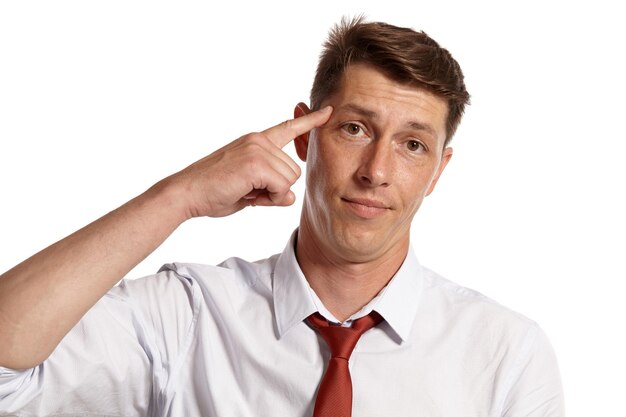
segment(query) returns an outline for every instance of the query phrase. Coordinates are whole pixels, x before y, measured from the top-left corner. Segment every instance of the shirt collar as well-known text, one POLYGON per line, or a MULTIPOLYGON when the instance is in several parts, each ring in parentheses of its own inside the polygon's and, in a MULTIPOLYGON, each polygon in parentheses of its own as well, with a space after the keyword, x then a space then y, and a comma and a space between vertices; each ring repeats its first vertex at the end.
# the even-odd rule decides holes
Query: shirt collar
POLYGON ((317 311, 316 306, 310 295, 308 282, 300 268, 295 255, 295 243, 297 235, 297 229, 292 235, 282 254, 278 258, 273 274, 273 292, 274 310, 276 314, 277 328, 279 337, 281 337, 294 326, 300 323, 307 317, 317 311))
POLYGON ((417 259, 411 246, 410 246, 406 257, 402 265, 389 283, 373 301, 377 304, 372 308, 384 317, 385 320, 399 337, 405 342, 409 339, 410 334, 420 301, 423 288, 423 270, 417 259))
MULTIPOLYGON (((287 245, 277 261, 273 275, 273 291, 278 333, 280 338, 293 327, 300 323, 313 313, 319 311, 329 319, 334 319, 323 313, 327 311, 323 306, 309 285, 298 264, 295 254, 295 242, 297 235, 297 229, 292 235, 287 245), (316 299, 320 309, 316 304, 316 299)), ((381 314, 387 323, 403 342, 408 340, 416 314, 422 292, 423 274, 422 268, 410 247, 407 256, 402 265, 389 283, 373 300, 352 316, 351 320, 361 317, 374 310, 381 314)))

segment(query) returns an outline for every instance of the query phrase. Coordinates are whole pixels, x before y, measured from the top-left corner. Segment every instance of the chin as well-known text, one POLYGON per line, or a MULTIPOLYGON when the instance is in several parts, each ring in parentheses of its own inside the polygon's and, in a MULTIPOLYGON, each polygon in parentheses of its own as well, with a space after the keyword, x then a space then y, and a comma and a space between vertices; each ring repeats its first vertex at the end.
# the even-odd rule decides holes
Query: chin
POLYGON ((367 262, 378 258, 387 251, 385 247, 386 240, 379 236, 365 233, 359 234, 341 234, 338 238, 335 243, 337 254, 341 254, 345 260, 358 263, 367 262))
POLYGON ((384 258, 392 252, 399 250, 408 249, 409 234, 398 230, 394 233, 388 229, 372 228, 371 224, 364 227, 355 227, 355 225, 350 225, 353 227, 339 227, 334 229, 334 247, 331 249, 348 261, 359 262, 365 262, 384 258))

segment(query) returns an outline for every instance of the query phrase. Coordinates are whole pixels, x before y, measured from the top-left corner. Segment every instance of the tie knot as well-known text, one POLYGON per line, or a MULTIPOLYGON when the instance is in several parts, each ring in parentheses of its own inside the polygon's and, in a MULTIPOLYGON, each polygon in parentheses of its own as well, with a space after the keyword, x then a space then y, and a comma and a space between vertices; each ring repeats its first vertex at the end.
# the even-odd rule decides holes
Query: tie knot
POLYGON ((354 321, 351 327, 347 327, 331 324, 318 313, 315 313, 308 317, 308 322, 320 335, 326 342, 331 352, 331 357, 349 360, 356 344, 363 333, 379 324, 382 320, 382 316, 373 310, 370 314, 354 321))

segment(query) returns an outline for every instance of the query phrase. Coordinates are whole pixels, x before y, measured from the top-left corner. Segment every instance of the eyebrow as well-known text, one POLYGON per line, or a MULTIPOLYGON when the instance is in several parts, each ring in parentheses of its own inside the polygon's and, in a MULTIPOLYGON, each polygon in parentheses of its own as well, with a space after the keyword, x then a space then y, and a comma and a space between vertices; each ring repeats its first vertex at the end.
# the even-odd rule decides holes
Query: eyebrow
MULTIPOLYGON (((356 113, 364 117, 372 119, 379 119, 380 117, 376 112, 365 108, 357 104, 352 103, 348 103, 343 105, 338 108, 339 111, 348 111, 356 113)), ((412 129, 425 131, 437 138, 437 133, 430 125, 422 123, 415 121, 411 121, 406 124, 412 129)))

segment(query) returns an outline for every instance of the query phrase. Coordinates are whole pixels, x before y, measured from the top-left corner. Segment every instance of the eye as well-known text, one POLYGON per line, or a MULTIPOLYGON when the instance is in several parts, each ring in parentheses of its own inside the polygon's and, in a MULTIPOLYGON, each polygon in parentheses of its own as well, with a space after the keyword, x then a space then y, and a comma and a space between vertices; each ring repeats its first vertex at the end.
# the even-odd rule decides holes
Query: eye
POLYGON ((355 123, 347 123, 341 127, 348 134, 352 136, 357 136, 364 133, 363 128, 359 125, 355 123))
POLYGON ((407 141, 407 149, 413 152, 420 150, 422 148, 424 148, 423 144, 416 140, 411 140, 407 141))

